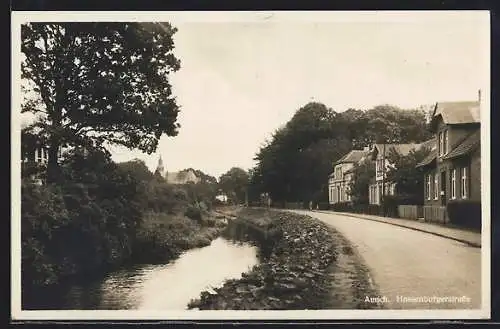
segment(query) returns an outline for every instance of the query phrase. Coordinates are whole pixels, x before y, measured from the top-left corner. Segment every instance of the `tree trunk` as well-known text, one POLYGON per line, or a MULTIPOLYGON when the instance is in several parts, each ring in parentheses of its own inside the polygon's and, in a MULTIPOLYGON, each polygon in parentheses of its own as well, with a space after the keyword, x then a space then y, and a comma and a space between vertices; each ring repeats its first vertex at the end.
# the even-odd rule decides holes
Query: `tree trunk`
POLYGON ((60 173, 58 159, 59 143, 53 141, 50 145, 48 152, 48 156, 47 177, 47 183, 55 183, 59 181, 60 177, 60 173))

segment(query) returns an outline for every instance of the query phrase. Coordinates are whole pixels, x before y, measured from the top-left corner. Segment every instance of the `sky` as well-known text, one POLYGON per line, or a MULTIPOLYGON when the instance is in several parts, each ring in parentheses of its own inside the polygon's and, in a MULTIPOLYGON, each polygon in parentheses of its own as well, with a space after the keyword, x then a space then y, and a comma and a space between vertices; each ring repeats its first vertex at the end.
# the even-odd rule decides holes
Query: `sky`
POLYGON ((174 53, 181 61, 181 69, 170 77, 174 92, 181 109, 178 119, 181 127, 176 137, 162 136, 157 152, 151 155, 119 148, 112 148, 113 159, 118 162, 141 158, 153 172, 161 153, 167 171, 176 171, 191 167, 217 177, 234 166, 249 170, 255 163, 253 159, 259 148, 274 131, 291 119, 295 111, 310 101, 318 101, 339 112, 352 108, 367 109, 380 104, 390 104, 405 108, 413 108, 441 101, 476 100, 479 89, 488 88, 489 62, 489 27, 486 15, 471 12, 451 13, 393 13, 365 15, 352 13, 335 13, 330 19, 325 12, 318 19, 310 14, 282 18, 279 14, 265 15, 258 19, 227 19, 220 21, 214 19, 171 22, 178 30, 174 37, 175 46, 174 53))

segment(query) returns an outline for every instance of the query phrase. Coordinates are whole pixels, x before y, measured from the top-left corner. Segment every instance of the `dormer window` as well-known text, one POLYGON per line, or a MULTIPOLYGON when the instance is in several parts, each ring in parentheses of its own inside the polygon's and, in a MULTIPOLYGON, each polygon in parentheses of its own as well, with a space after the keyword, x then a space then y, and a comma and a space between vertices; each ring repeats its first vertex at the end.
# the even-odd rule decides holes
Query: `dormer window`
POLYGON ((342 172, 341 167, 337 167, 335 171, 336 171, 336 174, 335 175, 337 179, 343 178, 342 177, 342 172))

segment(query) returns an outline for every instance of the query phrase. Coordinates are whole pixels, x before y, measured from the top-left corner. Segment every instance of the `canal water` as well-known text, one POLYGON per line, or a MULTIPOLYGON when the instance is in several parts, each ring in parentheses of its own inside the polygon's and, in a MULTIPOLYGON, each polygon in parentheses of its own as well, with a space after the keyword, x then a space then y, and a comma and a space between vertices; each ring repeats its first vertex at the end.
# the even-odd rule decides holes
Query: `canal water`
POLYGON ((243 272, 247 272, 264 257, 268 248, 256 239, 249 236, 246 228, 233 223, 229 225, 222 236, 212 241, 210 245, 202 248, 192 249, 185 252, 178 258, 165 264, 145 264, 130 266, 110 273, 100 279, 84 283, 72 284, 66 287, 44 292, 43 295, 32 296, 29 301, 23 301, 23 309, 84 310, 186 310, 191 299, 198 298, 201 292, 222 285, 226 279, 239 278, 243 272))

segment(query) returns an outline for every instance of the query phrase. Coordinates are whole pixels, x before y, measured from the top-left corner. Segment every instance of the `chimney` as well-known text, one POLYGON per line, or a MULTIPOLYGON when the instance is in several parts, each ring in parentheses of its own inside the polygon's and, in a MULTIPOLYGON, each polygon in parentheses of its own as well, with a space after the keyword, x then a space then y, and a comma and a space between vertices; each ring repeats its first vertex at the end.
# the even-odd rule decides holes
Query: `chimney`
POLYGON ((481 89, 479 89, 478 92, 478 102, 481 103, 481 89))

